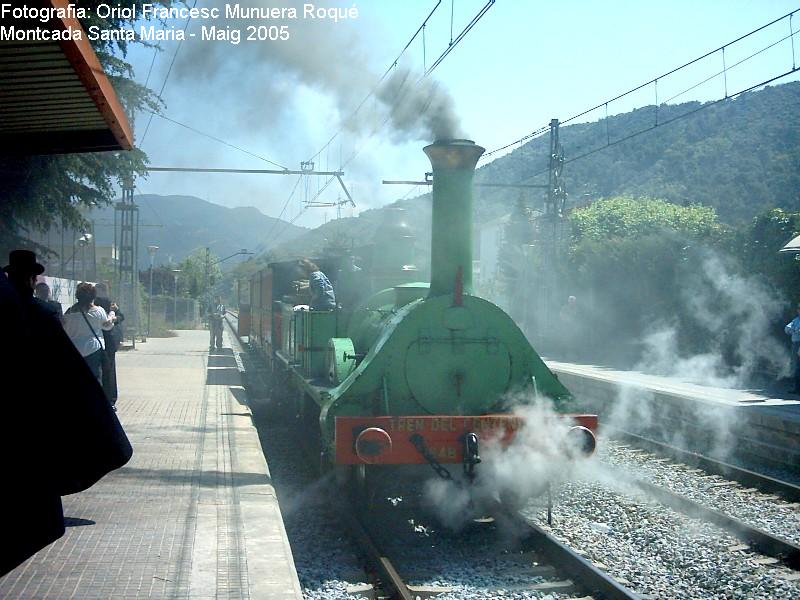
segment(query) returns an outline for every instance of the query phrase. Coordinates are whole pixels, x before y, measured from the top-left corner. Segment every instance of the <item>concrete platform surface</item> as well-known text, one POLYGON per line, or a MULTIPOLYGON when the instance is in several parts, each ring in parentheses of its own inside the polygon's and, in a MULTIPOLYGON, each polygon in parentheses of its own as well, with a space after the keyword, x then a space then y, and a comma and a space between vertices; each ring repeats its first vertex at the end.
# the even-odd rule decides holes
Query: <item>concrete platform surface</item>
POLYGON ((746 390, 719 388, 631 371, 623 371, 597 366, 566 363, 547 360, 547 364, 584 407, 599 414, 603 423, 634 433, 650 435, 675 445, 725 459, 736 455, 746 461, 800 472, 800 399, 766 390, 746 390))
POLYGON ((208 356, 208 331, 182 331, 174 338, 152 339, 116 356, 120 391, 118 414, 135 449, 131 462, 84 492, 63 498, 67 534, 0 579, 0 599, 65 599, 94 600, 156 598, 281 600, 303 598, 274 489, 247 403, 235 357, 226 338, 226 348, 208 356))
POLYGON ((646 374, 636 371, 624 371, 600 366, 569 363, 547 360, 548 366, 558 374, 569 374, 586 378, 616 383, 617 385, 648 389, 656 392, 736 407, 759 405, 761 407, 784 407, 789 418, 800 418, 800 399, 796 396, 789 397, 785 394, 778 394, 765 390, 748 390, 717 387, 692 383, 673 378, 646 374))

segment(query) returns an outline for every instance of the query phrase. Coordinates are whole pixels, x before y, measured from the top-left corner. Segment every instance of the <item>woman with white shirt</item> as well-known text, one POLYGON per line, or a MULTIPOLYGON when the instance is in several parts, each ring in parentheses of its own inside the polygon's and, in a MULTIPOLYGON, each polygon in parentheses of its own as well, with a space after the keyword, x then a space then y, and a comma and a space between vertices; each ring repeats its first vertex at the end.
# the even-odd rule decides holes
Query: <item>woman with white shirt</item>
POLYGON ((81 354, 97 379, 101 382, 101 376, 104 352, 104 344, 102 332, 113 329, 113 310, 110 315, 101 307, 93 304, 96 294, 94 285, 85 282, 77 285, 76 294, 77 302, 67 310, 64 316, 64 328, 67 334, 77 349, 81 354))

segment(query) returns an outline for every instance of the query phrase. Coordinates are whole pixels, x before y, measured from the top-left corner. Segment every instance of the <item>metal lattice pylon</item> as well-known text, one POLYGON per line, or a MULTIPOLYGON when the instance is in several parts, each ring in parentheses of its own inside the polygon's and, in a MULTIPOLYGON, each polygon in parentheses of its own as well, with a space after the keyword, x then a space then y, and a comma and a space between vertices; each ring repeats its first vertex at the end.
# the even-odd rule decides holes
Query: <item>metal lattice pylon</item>
POLYGON ((133 341, 134 349, 136 336, 139 331, 138 264, 138 242, 139 210, 133 199, 134 184, 132 179, 126 178, 122 183, 122 199, 115 206, 114 230, 115 234, 115 247, 118 253, 117 268, 117 294, 119 298, 120 307, 126 314, 126 325, 133 341))

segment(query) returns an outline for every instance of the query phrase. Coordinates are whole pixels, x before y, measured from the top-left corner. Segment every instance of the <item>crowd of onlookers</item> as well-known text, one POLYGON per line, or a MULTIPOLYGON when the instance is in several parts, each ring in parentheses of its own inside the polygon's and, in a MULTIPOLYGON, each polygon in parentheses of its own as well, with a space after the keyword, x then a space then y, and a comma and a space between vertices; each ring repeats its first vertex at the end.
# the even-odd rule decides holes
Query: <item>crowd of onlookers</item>
POLYGON ((78 284, 75 292, 76 302, 64 312, 61 303, 50 298, 51 291, 47 283, 39 280, 45 268, 37 262, 34 252, 23 250, 15 250, 10 253, 9 263, 4 270, 13 287, 25 302, 32 301, 42 318, 51 318, 62 326, 72 342, 102 386, 111 406, 115 407, 118 396, 115 355, 122 342, 122 324, 124 317, 117 304, 110 301, 107 287, 102 283, 95 284, 84 282, 78 284))

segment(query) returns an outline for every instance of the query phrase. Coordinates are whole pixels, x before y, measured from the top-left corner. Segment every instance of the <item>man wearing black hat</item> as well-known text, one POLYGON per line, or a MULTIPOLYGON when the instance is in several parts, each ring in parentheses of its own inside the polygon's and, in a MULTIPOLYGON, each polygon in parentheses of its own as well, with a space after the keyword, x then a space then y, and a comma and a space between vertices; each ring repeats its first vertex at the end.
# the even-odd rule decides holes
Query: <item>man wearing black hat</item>
POLYGON ((0 495, 0 514, 12 516, 0 537, 0 577, 41 548, 63 535, 64 527, 60 497, 87 489, 107 473, 125 464, 131 457, 132 449, 99 384, 61 326, 39 306, 33 297, 36 277, 45 271, 32 251, 15 249, 9 256, 9 264, 2 269, 8 277, 0 273, 0 330, 4 335, 0 350, 0 363, 7 375, 4 379, 2 414, 0 421, 0 472, 5 486, 14 492, 0 495), (29 403, 26 395, 14 396, 9 392, 15 382, 18 389, 28 388, 45 373, 60 385, 58 396, 47 394, 35 395, 36 406, 29 403))
POLYGON ((39 264, 36 260, 36 255, 32 251, 26 250, 14 250, 9 255, 9 264, 2 269, 7 273, 9 281, 15 290, 25 302, 32 298, 36 282, 37 276, 43 273, 45 269, 43 265, 39 264))

